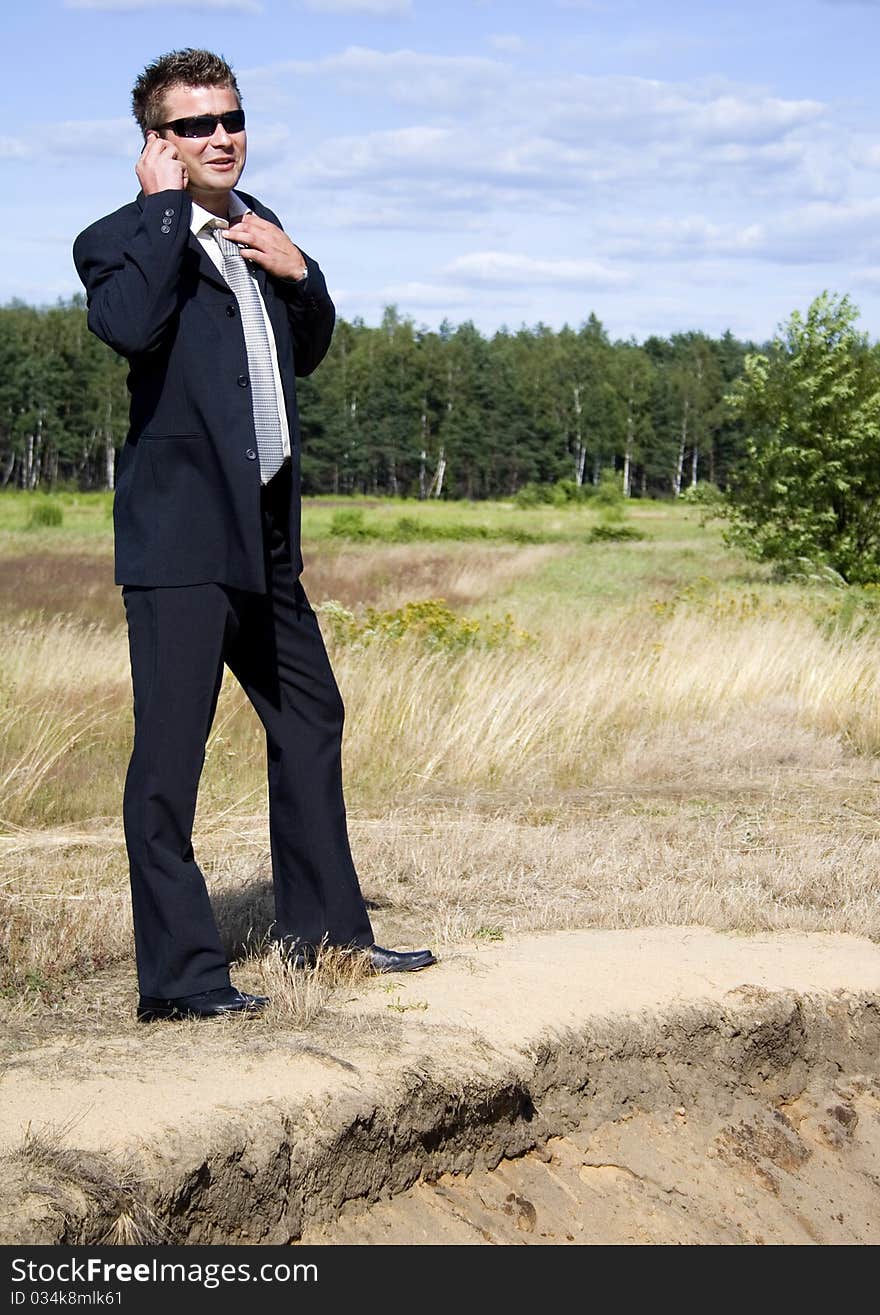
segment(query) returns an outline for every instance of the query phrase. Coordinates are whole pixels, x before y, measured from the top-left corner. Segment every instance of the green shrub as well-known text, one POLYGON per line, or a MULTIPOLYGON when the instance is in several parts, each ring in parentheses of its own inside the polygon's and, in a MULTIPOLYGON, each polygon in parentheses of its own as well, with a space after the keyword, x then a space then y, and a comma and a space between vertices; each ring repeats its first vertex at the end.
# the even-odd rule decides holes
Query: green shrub
POLYGON ((364 514, 362 509, 356 508, 343 508, 335 511, 330 526, 330 534, 336 537, 352 539, 364 539, 374 537, 373 533, 364 523, 364 514))
POLYGON ((512 616, 508 614, 501 620, 467 618, 453 612, 442 598, 405 603, 404 607, 383 612, 371 607, 366 609, 362 619, 334 600, 326 601, 318 609, 337 644, 363 647, 374 642, 399 642, 405 639, 420 642, 429 648, 456 651, 475 646, 490 648, 507 643, 519 644, 531 642, 532 636, 516 627, 512 616))
POLYGON ((542 543, 556 540, 560 536, 526 530, 517 526, 499 527, 462 522, 445 523, 415 516, 400 516, 391 524, 380 522, 372 524, 365 523, 363 510, 356 508, 344 508, 334 512, 329 531, 332 536, 357 541, 379 541, 395 543, 450 541, 491 541, 523 544, 542 543))
POLYGON ((704 508, 722 507, 725 502, 724 495, 716 484, 707 481, 700 481, 694 486, 690 486, 681 492, 678 501, 685 505, 692 505, 704 508))
POLYGON ((532 482, 528 482, 519 488, 514 497, 514 504, 521 509, 528 509, 551 501, 550 486, 532 482))
POLYGON ((605 521, 622 520, 625 513, 625 499, 623 494, 622 477, 612 468, 607 468, 602 470, 599 484, 595 489, 592 500, 594 505, 598 508, 601 518, 605 521))
POLYGON ((573 479, 561 479, 553 486, 555 493, 554 501, 558 500, 564 503, 577 503, 585 501, 589 495, 587 491, 590 486, 580 485, 573 479))
POLYGON ((733 387, 728 400, 745 431, 745 454, 731 473, 726 509, 730 522, 726 540, 760 560, 773 562, 789 574, 829 570, 849 584, 880 583, 880 353, 856 327, 859 312, 847 297, 824 293, 813 300, 804 316, 795 311, 765 352, 746 355, 743 374, 733 387))
POLYGON ((522 486, 514 496, 514 502, 517 507, 527 509, 542 505, 562 506, 583 501, 590 495, 586 486, 578 485, 574 479, 561 479, 553 483, 545 483, 529 482, 522 486))
POLYGON ((390 536, 397 542, 408 542, 417 541, 425 537, 425 526, 414 517, 410 516, 401 516, 394 522, 390 536))
POLYGON ((616 524, 603 523, 593 527, 587 536, 587 542, 607 542, 640 541, 647 536, 632 527, 616 524))
POLYGON ((46 500, 42 500, 33 505, 25 528, 32 529, 61 526, 63 522, 63 510, 59 503, 46 500))

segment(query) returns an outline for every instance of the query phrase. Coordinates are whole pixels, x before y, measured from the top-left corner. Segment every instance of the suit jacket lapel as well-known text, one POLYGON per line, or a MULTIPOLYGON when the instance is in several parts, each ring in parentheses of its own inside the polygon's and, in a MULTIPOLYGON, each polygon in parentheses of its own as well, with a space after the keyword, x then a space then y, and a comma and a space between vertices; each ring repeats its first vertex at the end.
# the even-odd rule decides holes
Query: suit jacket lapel
POLYGON ((186 257, 187 261, 194 263, 197 268, 199 276, 206 279, 222 290, 229 292, 230 290, 226 281, 205 250, 199 239, 191 232, 186 257))
MULTIPOLYGON (((223 291, 230 292, 229 286, 206 252, 202 244, 194 234, 190 232, 187 252, 185 258, 190 267, 195 266, 199 275, 207 280, 223 291)), ((265 302, 267 296, 267 273, 261 266, 254 266, 258 286, 265 302)), ((253 198, 239 194, 258 215, 261 209, 253 198)), ((142 211, 144 203, 144 194, 142 190, 136 198, 136 203, 142 211)))

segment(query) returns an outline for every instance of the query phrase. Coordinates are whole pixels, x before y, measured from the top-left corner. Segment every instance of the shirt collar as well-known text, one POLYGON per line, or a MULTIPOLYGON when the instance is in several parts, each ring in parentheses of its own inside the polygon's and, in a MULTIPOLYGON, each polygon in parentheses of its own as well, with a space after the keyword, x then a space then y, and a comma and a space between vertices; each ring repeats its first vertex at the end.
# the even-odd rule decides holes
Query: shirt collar
MULTIPOLYGON (((229 226, 228 221, 217 217, 193 200, 190 226, 191 232, 198 237, 205 228, 225 228, 229 226)), ((228 212, 230 220, 249 212, 249 208, 235 192, 231 191, 229 195, 229 203, 228 212)))

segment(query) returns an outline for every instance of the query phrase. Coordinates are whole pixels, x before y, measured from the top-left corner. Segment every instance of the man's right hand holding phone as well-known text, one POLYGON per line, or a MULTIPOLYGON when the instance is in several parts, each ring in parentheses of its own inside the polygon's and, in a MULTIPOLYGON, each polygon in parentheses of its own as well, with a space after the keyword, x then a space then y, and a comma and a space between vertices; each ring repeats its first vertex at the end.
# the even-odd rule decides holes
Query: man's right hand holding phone
POLYGON ((136 173, 145 196, 168 190, 177 190, 186 189, 188 182, 188 175, 185 167, 180 161, 177 148, 174 144, 161 138, 155 131, 150 131, 136 166, 136 173))

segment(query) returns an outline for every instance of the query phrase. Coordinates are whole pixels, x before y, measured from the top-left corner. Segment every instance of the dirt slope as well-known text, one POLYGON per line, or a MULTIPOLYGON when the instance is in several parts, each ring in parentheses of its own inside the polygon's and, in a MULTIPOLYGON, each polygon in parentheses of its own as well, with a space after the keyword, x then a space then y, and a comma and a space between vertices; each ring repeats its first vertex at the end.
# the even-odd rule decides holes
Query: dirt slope
POLYGON ((0 1081, 0 1148, 6 1157, 0 1192, 0 1242, 64 1242, 164 1238, 194 1242, 369 1241, 880 1241, 880 947, 852 936, 783 934, 743 938, 690 927, 624 931, 573 931, 459 948, 435 968, 416 976, 369 980, 305 1032, 273 1027, 265 1020, 138 1027, 126 1017, 115 1032, 86 1037, 75 1028, 7 1053, 0 1081))

